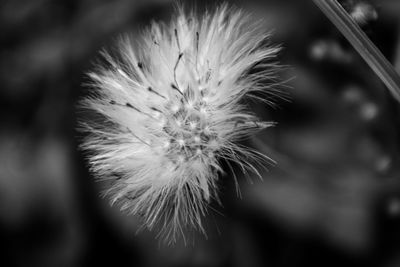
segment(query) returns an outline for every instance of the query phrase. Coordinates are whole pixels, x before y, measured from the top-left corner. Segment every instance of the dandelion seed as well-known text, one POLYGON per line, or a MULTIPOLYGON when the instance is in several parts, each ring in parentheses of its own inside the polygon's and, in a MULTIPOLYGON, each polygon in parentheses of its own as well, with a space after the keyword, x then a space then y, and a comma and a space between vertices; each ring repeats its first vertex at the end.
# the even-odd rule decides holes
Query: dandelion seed
POLYGON ((195 136, 194 139, 195 143, 200 143, 201 141, 201 140, 200 136, 195 136))
POLYGON ((199 18, 193 13, 187 15, 181 8, 174 20, 168 24, 154 23, 145 32, 138 43, 124 37, 118 45, 119 56, 114 58, 104 51, 103 56, 108 62, 107 66, 98 66, 97 71, 89 74, 93 81, 93 95, 82 101, 83 108, 97 114, 96 119, 87 119, 82 121, 83 128, 89 133, 82 145, 83 149, 89 152, 89 159, 93 172, 101 179, 113 180, 112 185, 106 193, 111 199, 129 213, 141 215, 144 225, 150 229, 160 226, 161 235, 169 242, 174 242, 183 229, 191 226, 203 232, 201 219, 207 212, 206 207, 212 198, 217 199, 217 182, 220 171, 219 160, 228 160, 237 163, 243 170, 254 171, 257 160, 264 157, 259 153, 236 143, 241 139, 271 124, 261 122, 248 110, 243 102, 244 97, 260 98, 255 92, 273 93, 262 81, 275 78, 270 75, 276 67, 274 60, 279 48, 266 45, 270 33, 264 32, 259 22, 253 22, 250 15, 222 4, 215 11, 199 18))

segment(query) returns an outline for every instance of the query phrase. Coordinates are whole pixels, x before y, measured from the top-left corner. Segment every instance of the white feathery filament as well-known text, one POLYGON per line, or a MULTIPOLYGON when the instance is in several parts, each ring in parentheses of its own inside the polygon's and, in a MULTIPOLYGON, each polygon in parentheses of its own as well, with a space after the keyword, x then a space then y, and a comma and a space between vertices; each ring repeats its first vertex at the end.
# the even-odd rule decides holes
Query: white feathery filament
POLYGON ((124 37, 118 44, 116 56, 106 52, 102 53, 106 63, 97 66, 96 70, 89 74, 92 81, 92 94, 81 102, 82 108, 95 114, 81 121, 81 126, 89 133, 81 147, 87 151, 90 164, 94 173, 101 179, 110 181, 111 186, 105 193, 125 211, 142 216, 144 225, 151 229, 156 226, 160 227, 160 234, 172 243, 185 226, 193 226, 203 232, 201 219, 211 198, 218 199, 216 192, 218 175, 222 172, 219 161, 224 160, 238 164, 243 171, 257 171, 252 162, 266 157, 237 143, 242 139, 272 124, 260 121, 248 109, 243 100, 247 97, 260 98, 255 92, 271 93, 270 87, 262 82, 273 77, 276 66, 274 60, 279 49, 266 44, 270 33, 265 33, 259 22, 253 22, 250 15, 223 5, 199 18, 193 13, 187 14, 181 9, 169 24, 153 23, 136 42, 124 37))

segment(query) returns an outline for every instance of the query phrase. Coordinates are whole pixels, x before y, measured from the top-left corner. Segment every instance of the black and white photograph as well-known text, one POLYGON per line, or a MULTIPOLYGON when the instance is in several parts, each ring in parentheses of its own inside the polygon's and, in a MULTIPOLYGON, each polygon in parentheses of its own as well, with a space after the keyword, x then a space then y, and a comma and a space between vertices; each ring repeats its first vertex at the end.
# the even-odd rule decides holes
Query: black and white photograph
POLYGON ((400 0, 1 0, 0 9, 0 267, 89 267, 93 266, 158 267, 400 267, 400 0))

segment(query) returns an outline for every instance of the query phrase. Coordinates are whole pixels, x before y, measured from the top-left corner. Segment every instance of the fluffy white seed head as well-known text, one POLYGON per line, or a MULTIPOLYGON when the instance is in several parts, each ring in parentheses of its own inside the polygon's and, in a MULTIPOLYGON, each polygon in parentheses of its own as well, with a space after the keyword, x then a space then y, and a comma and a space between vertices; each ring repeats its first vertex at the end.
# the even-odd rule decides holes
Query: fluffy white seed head
POLYGON ((262 81, 272 78, 276 66, 273 61, 279 48, 267 46, 269 34, 264 32, 259 22, 252 22, 250 15, 223 5, 211 13, 207 13, 200 18, 192 13, 187 15, 181 10, 169 24, 153 23, 144 33, 138 42, 125 37, 118 43, 116 56, 106 52, 102 53, 106 63, 98 66, 91 74, 93 94, 82 101, 82 107, 96 114, 80 121, 84 129, 89 133, 82 146, 88 153, 92 170, 101 179, 108 180, 112 183, 106 194, 125 211, 142 216, 144 225, 150 228, 160 226, 162 236, 173 242, 184 227, 193 226, 203 232, 201 218, 206 212, 206 207, 211 198, 218 199, 216 194, 218 174, 222 172, 219 161, 224 160, 235 162, 245 171, 256 171, 251 161, 261 159, 261 155, 236 143, 241 139, 271 124, 260 121, 248 111, 243 101, 246 96, 257 98, 253 92, 269 92, 269 88, 262 81))

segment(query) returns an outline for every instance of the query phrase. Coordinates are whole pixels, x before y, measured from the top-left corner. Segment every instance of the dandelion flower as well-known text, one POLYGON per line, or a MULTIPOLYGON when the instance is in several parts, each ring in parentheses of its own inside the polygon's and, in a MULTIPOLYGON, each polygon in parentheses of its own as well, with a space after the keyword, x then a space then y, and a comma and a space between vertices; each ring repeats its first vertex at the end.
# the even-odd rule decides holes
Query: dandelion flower
POLYGON ((92 171, 101 179, 110 181, 111 186, 105 193, 115 203, 129 213, 141 215, 144 226, 149 228, 160 227, 160 234, 172 243, 189 225, 204 232, 201 222, 210 199, 217 199, 217 182, 219 174, 223 172, 219 162, 223 160, 237 164, 244 172, 257 171, 252 162, 266 157, 237 143, 238 141, 272 124, 261 121, 249 111, 242 99, 249 97, 261 99, 255 92, 269 93, 273 90, 262 82, 273 77, 276 66, 274 60, 279 48, 268 45, 269 33, 264 32, 259 22, 254 22, 248 13, 222 5, 212 12, 199 17, 193 13, 186 14, 181 8, 170 23, 166 24, 153 22, 135 42, 128 38, 122 38, 118 44, 116 56, 103 51, 102 55, 106 62, 97 66, 96 70, 90 73, 92 94, 81 102, 82 107, 96 115, 80 121, 84 130, 90 132, 81 147, 87 152, 92 171))

